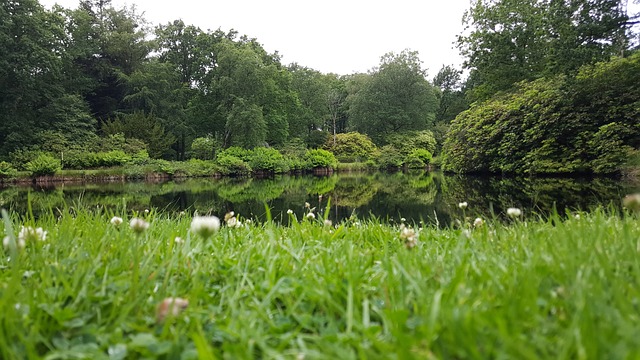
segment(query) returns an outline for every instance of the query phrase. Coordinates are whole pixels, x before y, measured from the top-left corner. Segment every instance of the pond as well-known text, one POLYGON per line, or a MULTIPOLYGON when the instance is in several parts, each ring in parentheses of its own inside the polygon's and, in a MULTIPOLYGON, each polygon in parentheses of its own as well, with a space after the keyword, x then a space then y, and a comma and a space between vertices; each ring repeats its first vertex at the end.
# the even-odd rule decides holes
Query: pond
POLYGON ((619 206, 621 198, 627 194, 640 191, 640 183, 608 178, 520 178, 463 176, 421 171, 402 173, 341 173, 326 177, 306 176, 278 176, 266 179, 246 178, 203 178, 157 183, 133 182, 74 184, 52 184, 48 186, 11 186, 0 189, 0 207, 22 214, 27 213, 29 197, 35 215, 68 207, 99 206, 110 212, 119 213, 124 209, 140 211, 151 208, 166 212, 193 212, 223 215, 230 210, 244 217, 262 221, 266 219, 265 203, 269 208, 274 220, 288 223, 287 210, 291 209, 300 220, 305 213, 304 203, 308 202, 319 214, 323 214, 329 204, 329 217, 334 223, 352 217, 362 220, 373 217, 392 223, 404 218, 409 222, 421 222, 446 226, 463 215, 457 204, 464 201, 469 204, 464 214, 469 217, 502 217, 507 207, 519 207, 529 216, 546 215, 555 207, 560 212, 586 210, 602 205, 619 206))

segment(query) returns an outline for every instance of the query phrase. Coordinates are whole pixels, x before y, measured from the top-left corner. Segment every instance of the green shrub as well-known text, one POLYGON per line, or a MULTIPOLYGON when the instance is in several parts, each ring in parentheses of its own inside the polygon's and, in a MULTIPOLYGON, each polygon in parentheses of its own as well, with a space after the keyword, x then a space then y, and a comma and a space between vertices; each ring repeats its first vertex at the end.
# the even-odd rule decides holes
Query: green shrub
POLYGON ((432 154, 428 150, 424 149, 414 149, 406 158, 405 165, 410 168, 423 168, 430 163, 432 158, 432 154))
POLYGON ((238 157, 226 154, 222 154, 217 157, 216 164, 218 165, 220 173, 224 175, 237 175, 246 174, 251 172, 251 167, 244 161, 238 157))
POLYGON ((371 158, 377 149, 375 145, 368 136, 358 132, 338 133, 335 138, 335 145, 333 136, 329 137, 323 148, 332 152, 340 162, 354 162, 365 161, 371 158))
POLYGON ((214 139, 210 137, 200 137, 195 139, 194 139, 191 145, 191 157, 195 159, 206 160, 213 160, 217 146, 217 145, 214 139))
POLYGON ((381 148, 377 159, 378 167, 381 169, 396 169, 402 166, 404 161, 404 157, 402 153, 396 148, 390 145, 386 145, 381 148))
POLYGON ((29 170, 26 168, 26 164, 38 157, 42 152, 35 148, 20 148, 22 149, 17 149, 9 154, 10 161, 13 166, 18 170, 29 170))
POLYGON ((392 146, 401 152, 405 156, 409 155, 414 149, 425 149, 433 154, 436 148, 436 141, 432 132, 427 130, 422 131, 412 131, 393 134, 386 137, 387 144, 392 146))
POLYGON ((53 175, 62 168, 60 160, 46 153, 42 153, 33 160, 27 163, 25 167, 26 167, 27 171, 31 172, 32 176, 38 176, 53 175))
POLYGON ((225 149, 218 154, 218 157, 232 156, 238 158, 247 163, 251 161, 251 158, 253 154, 252 150, 250 150, 235 146, 233 146, 226 149, 225 149))
POLYGON ((282 173, 289 170, 288 164, 285 161, 283 156, 280 152, 273 148, 257 147, 253 151, 249 164, 253 171, 263 171, 277 173, 282 173))
POLYGON ((104 153, 98 153, 98 158, 99 166, 117 166, 124 165, 128 163, 132 160, 132 157, 121 150, 114 150, 104 153))
POLYGON ((10 163, 3 161, 1 162, 0 163, 0 179, 12 178, 16 176, 17 175, 17 171, 10 163))
POLYGON ((97 158, 96 153, 86 151, 78 149, 72 149, 64 152, 64 167, 70 169, 84 169, 96 167, 98 162, 97 158))
POLYGON ((218 170, 214 161, 208 160, 191 159, 184 164, 186 168, 186 173, 190 176, 209 176, 214 174, 218 170))
POLYGON ((313 149, 307 151, 305 155, 305 161, 309 169, 322 168, 335 168, 337 163, 335 156, 330 152, 326 150, 320 149, 313 149))
POLYGON ((424 168, 426 165, 419 157, 413 156, 411 154, 405 158, 404 165, 408 168, 413 169, 417 169, 424 168))
POLYGON ((630 149, 640 148, 640 128, 638 124, 638 105, 640 101, 640 52, 636 52, 625 58, 614 58, 610 61, 582 67, 574 78, 559 76, 520 83, 511 91, 498 94, 483 102, 474 104, 467 110, 459 114, 451 123, 449 132, 442 151, 442 167, 445 171, 541 174, 576 173, 616 173, 624 166, 630 149))
POLYGON ((143 164, 149 161, 150 157, 146 149, 142 149, 135 153, 131 156, 131 162, 134 164, 143 164))

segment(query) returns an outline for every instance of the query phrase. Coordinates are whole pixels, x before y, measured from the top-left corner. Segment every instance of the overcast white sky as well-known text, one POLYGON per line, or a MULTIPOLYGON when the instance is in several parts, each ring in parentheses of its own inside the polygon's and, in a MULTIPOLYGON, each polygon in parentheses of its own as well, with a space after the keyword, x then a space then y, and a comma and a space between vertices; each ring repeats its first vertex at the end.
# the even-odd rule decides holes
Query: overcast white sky
MULTIPOLYGON (((469 0, 397 0, 384 3, 364 0, 335 0, 313 1, 289 0, 238 0, 216 1, 190 0, 169 1, 149 0, 112 0, 115 7, 135 4, 139 12, 144 12, 146 19, 154 25, 163 24, 178 19, 206 30, 221 28, 224 32, 233 29, 256 39, 270 52, 278 51, 284 64, 294 62, 326 73, 331 72, 342 75, 366 71, 379 64, 380 57, 389 51, 398 52, 406 49, 417 50, 431 79, 443 65, 459 65, 463 62, 453 43, 456 37, 462 30, 462 14, 469 5, 469 0)), ((40 0, 40 4, 50 7, 56 3, 67 8, 75 8, 80 0, 40 0)))

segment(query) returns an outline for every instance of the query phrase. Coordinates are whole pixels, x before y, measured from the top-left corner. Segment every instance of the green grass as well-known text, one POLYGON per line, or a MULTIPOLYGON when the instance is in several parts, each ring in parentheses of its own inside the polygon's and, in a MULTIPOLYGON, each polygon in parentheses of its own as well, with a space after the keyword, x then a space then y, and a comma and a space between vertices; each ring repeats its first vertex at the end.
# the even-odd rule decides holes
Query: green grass
POLYGON ((602 210, 561 221, 558 216, 532 222, 516 221, 505 224, 487 222, 481 227, 470 231, 422 229, 417 247, 406 249, 398 228, 373 222, 347 222, 335 227, 324 226, 321 221, 302 221, 289 227, 269 223, 222 229, 207 241, 189 233, 191 219, 188 215, 171 218, 153 211, 143 216, 152 224, 146 232, 137 237, 127 225, 131 214, 119 213, 126 221, 118 228, 108 223, 113 214, 71 209, 61 215, 53 212, 34 221, 11 216, 12 235, 23 224, 39 226, 50 232, 45 242, 29 242, 22 251, 6 250, 0 261, 0 358, 95 359, 156 358, 179 359, 211 358, 370 359, 380 358, 517 359, 619 359, 640 357, 640 219, 631 215, 614 215, 602 210), (157 304, 167 297, 185 297, 190 303, 184 312, 159 324, 155 314, 157 304), (176 235, 184 239, 184 243, 174 243, 176 235))

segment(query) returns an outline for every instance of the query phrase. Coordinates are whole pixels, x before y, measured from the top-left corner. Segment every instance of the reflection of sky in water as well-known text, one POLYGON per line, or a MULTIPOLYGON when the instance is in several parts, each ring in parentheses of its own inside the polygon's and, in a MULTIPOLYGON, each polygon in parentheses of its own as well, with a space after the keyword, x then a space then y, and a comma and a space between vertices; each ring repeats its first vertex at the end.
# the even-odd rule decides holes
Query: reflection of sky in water
POLYGON ((629 193, 640 192, 640 184, 607 178, 522 178, 478 177, 418 172, 405 173, 339 174, 328 177, 300 176, 280 176, 269 179, 226 178, 222 179, 190 179, 185 181, 154 184, 139 182, 78 185, 72 184, 59 184, 46 188, 21 187, 13 186, 0 190, 0 205, 21 214, 27 212, 27 199, 29 195, 35 214, 67 207, 103 206, 108 212, 118 214, 124 209, 140 211, 151 208, 167 212, 185 211, 221 215, 232 210, 244 217, 266 220, 265 202, 275 220, 287 222, 287 210, 291 209, 300 220, 305 212, 304 204, 308 201, 320 216, 329 210, 329 218, 336 223, 353 215, 361 219, 373 216, 385 222, 396 222, 403 217, 409 222, 423 221, 444 226, 463 215, 457 204, 463 201, 470 203, 464 214, 471 218, 480 217, 502 216, 508 207, 521 207, 527 215, 537 214, 546 215, 555 205, 560 214, 578 209, 587 210, 595 206, 612 204, 619 207, 621 197, 629 193))

